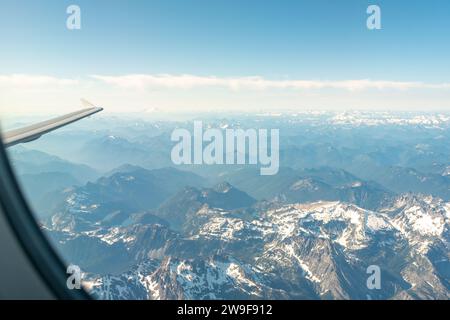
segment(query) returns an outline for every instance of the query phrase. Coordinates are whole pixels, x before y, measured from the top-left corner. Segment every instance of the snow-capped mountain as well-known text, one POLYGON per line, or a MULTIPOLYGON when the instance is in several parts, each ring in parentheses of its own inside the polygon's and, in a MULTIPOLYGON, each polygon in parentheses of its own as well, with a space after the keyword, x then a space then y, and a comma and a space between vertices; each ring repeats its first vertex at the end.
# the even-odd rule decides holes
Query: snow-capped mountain
MULTIPOLYGON (((85 287, 98 297, 104 299, 322 299, 409 298, 413 299, 428 298, 450 299, 449 282, 449 217, 450 203, 428 196, 406 194, 395 198, 378 211, 373 211, 340 201, 285 204, 278 202, 249 202, 247 207, 221 208, 222 201, 216 201, 217 194, 231 192, 240 199, 247 199, 245 194, 228 184, 223 184, 211 189, 187 188, 161 205, 160 209, 134 216, 133 220, 123 221, 113 226, 104 224, 100 221, 92 221, 88 231, 59 228, 56 245, 61 247, 94 240, 102 244, 97 266, 91 264, 86 268, 85 287), (378 265, 382 271, 382 289, 370 290, 366 287, 367 269, 369 265, 378 265), (171 214, 177 214, 176 229, 171 228, 171 214), (169 208, 178 209, 184 205, 183 216, 169 208), (109 263, 116 263, 115 268, 104 267, 109 263), (117 256, 117 262, 109 251, 117 256)), ((51 233, 58 229, 58 221, 52 220, 51 233)))

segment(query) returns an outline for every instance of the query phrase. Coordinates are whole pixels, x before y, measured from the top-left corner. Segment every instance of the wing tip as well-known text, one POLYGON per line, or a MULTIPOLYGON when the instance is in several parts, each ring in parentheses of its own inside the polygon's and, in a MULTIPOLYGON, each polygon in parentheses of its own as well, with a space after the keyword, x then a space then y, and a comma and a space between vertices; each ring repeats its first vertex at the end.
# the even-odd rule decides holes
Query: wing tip
POLYGON ((96 106, 87 100, 83 98, 80 99, 81 103, 84 107, 95 108, 96 106))
POLYGON ((82 106, 86 107, 87 108, 91 108, 95 110, 95 112, 99 112, 105 110, 101 107, 99 107, 95 105, 87 100, 83 98, 80 99, 80 100, 82 104, 82 106))

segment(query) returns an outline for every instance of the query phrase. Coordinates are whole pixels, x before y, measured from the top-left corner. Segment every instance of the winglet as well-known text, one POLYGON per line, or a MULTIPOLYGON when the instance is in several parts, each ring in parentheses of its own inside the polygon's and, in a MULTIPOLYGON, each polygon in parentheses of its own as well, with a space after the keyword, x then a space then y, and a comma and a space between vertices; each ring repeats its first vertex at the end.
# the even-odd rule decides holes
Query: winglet
POLYGON ((80 100, 82 104, 82 106, 87 108, 90 107, 88 108, 96 107, 95 105, 83 98, 80 99, 80 100))

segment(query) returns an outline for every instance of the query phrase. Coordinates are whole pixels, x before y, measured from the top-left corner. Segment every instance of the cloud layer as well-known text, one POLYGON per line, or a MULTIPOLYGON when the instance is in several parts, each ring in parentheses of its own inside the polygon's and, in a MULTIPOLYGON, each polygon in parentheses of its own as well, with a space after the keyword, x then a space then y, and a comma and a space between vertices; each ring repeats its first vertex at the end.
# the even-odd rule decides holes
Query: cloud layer
POLYGON ((73 79, 59 78, 51 76, 41 75, 14 74, 13 74, 11 75, 0 75, 0 86, 5 86, 23 88, 45 87, 52 86, 60 86, 77 85, 80 81, 73 79))
POLYGON ((188 89, 198 87, 219 87, 238 90, 291 89, 307 90, 314 89, 339 89, 352 91, 356 90, 375 89, 381 90, 388 89, 400 90, 417 89, 450 89, 450 83, 444 83, 432 84, 420 82, 403 82, 365 79, 355 80, 325 81, 319 80, 270 80, 259 76, 245 77, 226 78, 211 76, 198 76, 185 74, 181 75, 159 74, 155 75, 145 74, 131 74, 116 76, 92 75, 91 78, 102 81, 102 82, 124 88, 143 89, 157 87, 175 88, 188 89))
POLYGON ((67 78, 62 78, 44 75, 11 74, 13 75, 0 75, 0 86, 4 87, 21 88, 33 88, 61 86, 73 86, 88 82, 99 82, 105 84, 128 89, 134 89, 141 90, 155 88, 184 89, 211 87, 217 87, 232 90, 259 90, 280 89, 303 90, 337 89, 350 91, 371 89, 382 90, 402 90, 423 89, 450 90, 450 83, 401 82, 397 81, 363 79, 330 81, 326 80, 277 80, 267 79, 260 76, 238 77, 229 77, 201 76, 186 74, 179 75, 163 74, 134 74, 113 76, 101 75, 92 75, 84 80, 67 78))
POLYGON ((211 76, 159 74, 95 75, 76 78, 41 75, 20 74, 0 75, 0 113, 23 113, 60 114, 71 111, 78 107, 79 98, 86 97, 113 112, 127 112, 145 110, 155 107, 160 110, 179 112, 188 111, 207 111, 230 110, 250 112, 264 110, 322 109, 331 110, 362 109, 367 110, 450 110, 450 83, 401 82, 397 81, 363 79, 330 81, 325 80, 269 79, 260 76, 246 77, 223 77, 211 76))

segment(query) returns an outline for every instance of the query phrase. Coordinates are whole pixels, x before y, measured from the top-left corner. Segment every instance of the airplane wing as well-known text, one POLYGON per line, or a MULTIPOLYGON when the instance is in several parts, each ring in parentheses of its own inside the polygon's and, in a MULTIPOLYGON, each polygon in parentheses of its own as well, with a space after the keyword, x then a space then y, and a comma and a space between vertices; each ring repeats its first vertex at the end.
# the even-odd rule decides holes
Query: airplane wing
POLYGON ((48 120, 21 128, 8 131, 3 134, 3 142, 5 147, 10 147, 16 144, 21 143, 29 142, 35 140, 39 138, 43 135, 54 130, 94 114, 103 110, 103 108, 95 107, 87 101, 83 100, 82 101, 84 105, 88 105, 91 107, 74 112, 48 120))

